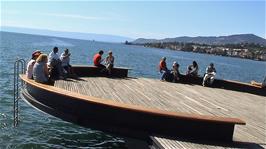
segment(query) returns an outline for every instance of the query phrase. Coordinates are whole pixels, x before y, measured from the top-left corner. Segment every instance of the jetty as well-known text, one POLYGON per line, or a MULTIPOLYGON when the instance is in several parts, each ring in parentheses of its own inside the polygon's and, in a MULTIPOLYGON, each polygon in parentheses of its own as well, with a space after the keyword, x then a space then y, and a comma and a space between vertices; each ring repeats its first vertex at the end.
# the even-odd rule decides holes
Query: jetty
POLYGON ((24 99, 35 107, 50 114, 60 118, 86 127, 90 127, 120 135, 126 134, 135 138, 145 140, 149 148, 227 148, 225 147, 234 148, 266 148, 266 89, 255 87, 249 84, 231 81, 220 81, 218 87, 222 84, 232 85, 219 88, 215 87, 206 87, 193 83, 176 83, 164 82, 150 78, 135 78, 127 76, 128 69, 124 68, 118 68, 114 71, 120 76, 111 78, 98 75, 98 69, 94 67, 82 66, 74 66, 75 71, 79 73, 79 79, 56 80, 53 86, 38 83, 33 80, 27 79, 24 74, 19 77, 26 83, 26 87, 23 92, 24 99), (248 90, 251 92, 244 92, 248 90))

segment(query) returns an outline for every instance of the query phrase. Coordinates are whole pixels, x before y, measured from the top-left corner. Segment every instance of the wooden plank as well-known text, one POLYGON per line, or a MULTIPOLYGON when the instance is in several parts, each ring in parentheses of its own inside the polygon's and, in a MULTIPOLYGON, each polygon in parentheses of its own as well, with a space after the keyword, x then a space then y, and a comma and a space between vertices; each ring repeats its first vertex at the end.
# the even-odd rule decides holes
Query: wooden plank
MULTIPOLYGON (((179 112, 196 113, 212 115, 216 116, 237 117, 243 119, 247 122, 246 126, 236 127, 235 130, 234 140, 262 144, 266 142, 266 102, 265 97, 252 94, 216 88, 206 88, 196 85, 179 84, 163 82, 156 80, 144 78, 120 80, 118 79, 107 79, 101 80, 103 78, 86 78, 87 83, 93 80, 94 84, 100 86, 98 87, 111 88, 104 91, 109 93, 107 94, 98 96, 108 96, 112 97, 111 100, 120 101, 118 102, 147 106, 160 109, 167 111, 179 112), (100 80, 106 83, 108 85, 98 84, 96 83, 100 80), (118 93, 113 92, 120 92, 118 93)), ((93 96, 96 94, 93 90, 87 90, 87 94, 93 96)), ((98 95, 102 91, 97 91, 98 95)))

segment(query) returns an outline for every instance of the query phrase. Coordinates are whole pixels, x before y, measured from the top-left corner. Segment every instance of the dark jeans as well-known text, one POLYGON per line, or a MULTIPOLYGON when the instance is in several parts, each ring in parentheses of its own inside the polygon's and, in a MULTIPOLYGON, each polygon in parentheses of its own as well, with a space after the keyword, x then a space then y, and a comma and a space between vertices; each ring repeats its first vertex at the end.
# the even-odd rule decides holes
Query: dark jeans
POLYGON ((67 73, 68 74, 72 73, 71 72, 71 70, 72 66, 68 64, 68 66, 64 66, 63 68, 67 73))
POLYGON ((50 72, 50 78, 56 80, 60 79, 60 76, 62 76, 62 69, 63 69, 61 65, 61 61, 59 60, 57 60, 53 59, 50 64, 51 69, 50 72))
POLYGON ((170 72, 169 70, 161 70, 161 78, 159 79, 163 80, 167 80, 168 76, 169 78, 170 72))
POLYGON ((99 64, 94 66, 101 68, 106 68, 105 65, 101 64, 99 64))

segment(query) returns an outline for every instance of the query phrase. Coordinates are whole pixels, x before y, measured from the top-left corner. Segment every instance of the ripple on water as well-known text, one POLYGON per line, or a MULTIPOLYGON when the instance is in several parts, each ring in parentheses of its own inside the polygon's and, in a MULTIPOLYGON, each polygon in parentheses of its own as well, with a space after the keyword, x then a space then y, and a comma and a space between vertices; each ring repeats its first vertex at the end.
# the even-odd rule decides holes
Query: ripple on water
POLYGON ((130 46, 119 44, 113 44, 61 38, 38 36, 9 33, 0 32, 1 36, 0 45, 0 130, 0 149, 5 148, 76 148, 125 148, 125 143, 123 139, 103 133, 103 132, 81 127, 70 123, 65 122, 57 118, 48 115, 34 109, 22 101, 19 101, 20 121, 18 128, 13 128, 13 68, 13 64, 17 57, 28 60, 33 50, 39 49, 48 54, 56 44, 59 48, 59 54, 65 48, 69 48, 71 53, 71 62, 77 64, 85 64, 92 63, 91 57, 100 49, 108 50, 112 49, 116 61, 115 65, 127 67, 134 69, 130 72, 130 76, 139 77, 146 77, 159 78, 157 67, 158 62, 162 56, 166 56, 169 68, 174 60, 180 64, 180 72, 186 72, 187 65, 191 64, 192 60, 196 60, 200 67, 200 74, 204 72, 207 65, 212 61, 215 65, 218 73, 217 76, 224 79, 231 79, 246 82, 253 80, 261 81, 266 74, 266 69, 257 69, 260 68, 266 68, 266 63, 227 57, 221 57, 202 54, 165 50, 150 48, 145 48, 138 46, 130 46), (236 72, 242 75, 235 75, 236 72))

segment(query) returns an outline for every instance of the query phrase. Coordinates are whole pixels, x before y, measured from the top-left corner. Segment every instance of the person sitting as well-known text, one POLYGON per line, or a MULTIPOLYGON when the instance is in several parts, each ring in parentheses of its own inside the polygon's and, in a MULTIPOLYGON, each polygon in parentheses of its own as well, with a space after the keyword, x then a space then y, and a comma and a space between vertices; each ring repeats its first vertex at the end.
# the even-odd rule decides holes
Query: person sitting
POLYGON ((173 69, 172 67, 171 74, 173 75, 173 79, 172 82, 178 82, 176 81, 180 80, 179 64, 177 62, 173 62, 173 69))
POLYGON ((93 58, 94 66, 101 68, 107 68, 102 64, 100 63, 103 61, 101 57, 102 56, 104 52, 101 50, 96 54, 95 54, 93 58))
POLYGON ((207 81, 209 85, 212 85, 214 80, 214 78, 216 74, 216 70, 213 63, 209 63, 211 64, 206 68, 206 72, 203 79, 202 85, 205 86, 206 86, 207 81))
POLYGON ((32 57, 30 61, 28 62, 26 70, 26 75, 28 79, 33 79, 33 67, 35 63, 37 58, 38 58, 40 54, 42 54, 40 50, 37 50, 32 53, 32 57))
POLYGON ((187 76, 197 77, 198 76, 198 72, 199 70, 198 65, 196 61, 193 61, 192 65, 189 65, 188 68, 187 72, 187 76))
POLYGON ((109 50, 108 55, 105 60, 106 67, 108 71, 108 74, 111 75, 112 69, 114 65, 114 57, 112 55, 112 51, 110 51, 109 50))
POLYGON ((65 53, 62 53, 60 57, 61 63, 61 65, 63 69, 63 73, 66 75, 68 75, 73 74, 72 67, 70 64, 70 57, 71 53, 69 53, 69 49, 65 49, 64 52, 65 53))
POLYGON ((160 80, 163 81, 167 80, 167 79, 169 72, 169 71, 166 64, 166 57, 162 57, 162 58, 159 64, 159 72, 161 73, 161 77, 160 80))
POLYGON ((48 59, 46 54, 41 54, 37 59, 35 65, 34 63, 33 72, 33 77, 35 81, 41 83, 46 83, 44 84, 48 83, 49 78, 49 74, 47 65, 48 59))
POLYGON ((61 61, 58 54, 57 54, 59 50, 58 47, 54 47, 52 53, 51 51, 48 57, 48 63, 49 69, 51 76, 51 78, 56 80, 61 78, 62 74, 62 70, 61 61))
POLYGON ((257 86, 264 88, 266 88, 266 75, 262 83, 261 83, 255 81, 251 81, 251 84, 257 86))

